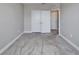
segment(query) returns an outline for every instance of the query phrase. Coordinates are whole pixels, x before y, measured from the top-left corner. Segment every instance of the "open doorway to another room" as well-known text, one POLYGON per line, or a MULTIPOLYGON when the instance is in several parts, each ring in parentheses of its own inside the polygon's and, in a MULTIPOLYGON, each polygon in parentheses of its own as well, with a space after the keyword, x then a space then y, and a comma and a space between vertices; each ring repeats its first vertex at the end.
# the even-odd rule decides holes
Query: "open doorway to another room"
POLYGON ((52 10, 51 13, 51 32, 55 32, 55 34, 59 34, 59 10, 52 10))

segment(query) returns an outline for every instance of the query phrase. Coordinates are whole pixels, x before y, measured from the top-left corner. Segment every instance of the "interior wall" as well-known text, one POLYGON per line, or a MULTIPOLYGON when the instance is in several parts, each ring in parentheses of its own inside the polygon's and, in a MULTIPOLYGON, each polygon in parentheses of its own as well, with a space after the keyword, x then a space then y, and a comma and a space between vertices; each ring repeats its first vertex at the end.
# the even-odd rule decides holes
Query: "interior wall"
POLYGON ((74 4, 76 3, 71 3, 67 4, 68 3, 64 4, 61 4, 61 8, 60 6, 61 10, 60 23, 60 33, 72 42, 78 46, 79 46, 79 31, 78 33, 79 29, 79 25, 78 27, 79 23, 79 4, 78 3, 74 4))
POLYGON ((24 4, 24 31, 28 33, 29 32, 31 32, 31 11, 34 10, 50 10, 50 11, 54 9, 60 8, 60 4, 57 3, 56 5, 55 3, 51 4, 41 5, 40 3, 36 4, 32 4, 34 3, 30 4, 24 4))
POLYGON ((31 8, 25 5, 24 6, 24 31, 29 32, 31 32, 31 8))
POLYGON ((2 48, 9 43, 14 39, 20 34, 24 31, 24 23, 23 19, 24 21, 23 16, 24 16, 23 11, 23 5, 21 4, 13 4, 15 3, 9 4, 11 3, 7 4, 9 3, 3 3, 5 4, 1 3, 0 6, 0 50, 2 48))

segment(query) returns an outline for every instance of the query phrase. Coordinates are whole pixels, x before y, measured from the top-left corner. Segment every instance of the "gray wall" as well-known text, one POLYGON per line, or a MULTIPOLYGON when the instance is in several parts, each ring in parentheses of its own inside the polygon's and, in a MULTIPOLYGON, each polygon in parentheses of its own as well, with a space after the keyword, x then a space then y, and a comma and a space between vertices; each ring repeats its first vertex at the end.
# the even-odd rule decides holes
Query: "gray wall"
POLYGON ((4 3, 1 4, 0 5, 0 50, 2 48, 9 43, 14 39, 21 33, 24 31, 23 27, 24 29, 23 25, 24 27, 24 23, 23 19, 24 21, 23 16, 23 5, 21 4, 13 4, 15 3, 9 4, 5 4, 7 3, 3 4, 4 3))
POLYGON ((58 4, 54 3, 50 4, 42 5, 39 3, 32 4, 34 3, 30 4, 24 4, 24 31, 27 32, 31 32, 31 11, 34 10, 50 10, 50 11, 54 9, 60 8, 60 4, 56 3, 58 4))
POLYGON ((61 4, 61 8, 60 6, 61 10, 60 23, 60 29, 61 27, 60 31, 62 35, 63 35, 72 42, 78 46, 79 46, 79 4, 75 3, 77 4, 71 4, 73 3, 67 4, 68 3, 64 4, 61 4))

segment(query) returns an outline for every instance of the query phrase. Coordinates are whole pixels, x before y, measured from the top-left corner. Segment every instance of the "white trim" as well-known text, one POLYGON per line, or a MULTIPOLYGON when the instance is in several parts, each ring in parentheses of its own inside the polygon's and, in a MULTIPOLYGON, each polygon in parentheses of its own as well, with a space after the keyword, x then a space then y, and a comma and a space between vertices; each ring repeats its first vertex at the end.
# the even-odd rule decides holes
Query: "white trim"
POLYGON ((24 34, 22 33, 19 35, 13 40, 8 44, 1 49, 0 50, 0 54, 1 54, 11 46, 21 35, 22 35, 24 34))
POLYGON ((72 42, 63 35, 61 34, 58 36, 60 36, 67 42, 78 51, 79 51, 79 47, 72 42))
POLYGON ((59 32, 59 36, 60 34, 60 8, 59 11, 59 30, 58 28, 59 32))
POLYGON ((24 31, 24 33, 33 33, 30 31, 24 31))

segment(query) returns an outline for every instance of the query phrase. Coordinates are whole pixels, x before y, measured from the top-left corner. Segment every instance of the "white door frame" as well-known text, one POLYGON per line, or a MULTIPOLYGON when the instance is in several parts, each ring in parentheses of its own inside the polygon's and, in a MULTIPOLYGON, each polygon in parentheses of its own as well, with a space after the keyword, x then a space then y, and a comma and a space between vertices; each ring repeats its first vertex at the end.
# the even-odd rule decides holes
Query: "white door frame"
POLYGON ((60 35, 60 9, 58 9, 59 15, 59 26, 58 31, 59 31, 58 35, 60 35))

